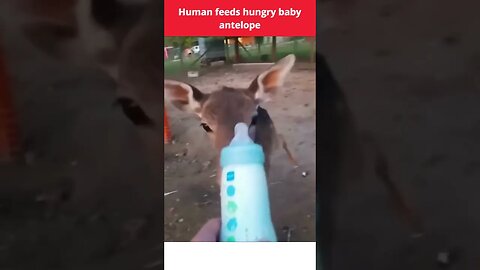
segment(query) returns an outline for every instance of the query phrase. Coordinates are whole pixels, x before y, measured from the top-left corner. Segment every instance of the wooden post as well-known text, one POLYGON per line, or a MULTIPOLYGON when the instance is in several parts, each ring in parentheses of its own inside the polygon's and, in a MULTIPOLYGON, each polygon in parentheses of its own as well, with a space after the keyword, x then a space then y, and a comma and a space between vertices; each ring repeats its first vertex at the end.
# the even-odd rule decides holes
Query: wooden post
POLYGON ((225 54, 226 62, 230 62, 230 58, 229 43, 228 37, 225 37, 224 39, 225 47, 224 45, 225 49, 225 54))
POLYGON ((240 47, 239 41, 238 37, 235 37, 234 40, 234 45, 235 57, 235 61, 236 63, 240 63, 241 62, 240 53, 239 47, 240 47))
POLYGON ((11 93, 10 84, 6 63, 3 53, 0 47, 0 162, 12 162, 16 156, 20 151, 19 135, 16 116, 14 111, 13 98, 11 93))
POLYGON ((316 38, 314 37, 310 37, 306 39, 310 42, 310 61, 311 63, 315 62, 316 48, 316 38))
POLYGON ((272 61, 275 62, 277 57, 276 38, 276 36, 273 36, 272 38, 271 53, 272 61))

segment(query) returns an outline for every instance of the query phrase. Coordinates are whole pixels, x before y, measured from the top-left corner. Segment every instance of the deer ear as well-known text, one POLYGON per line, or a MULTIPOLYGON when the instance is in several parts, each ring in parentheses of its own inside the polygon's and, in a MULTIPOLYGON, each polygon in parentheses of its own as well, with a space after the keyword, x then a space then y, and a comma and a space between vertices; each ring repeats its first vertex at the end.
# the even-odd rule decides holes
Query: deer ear
POLYGON ((183 111, 191 111, 197 113, 200 111, 202 101, 205 99, 206 95, 196 88, 188 84, 172 80, 164 80, 165 97, 176 107, 183 111))
POLYGON ((276 64, 266 71, 262 73, 253 81, 248 89, 249 92, 254 95, 255 99, 259 102, 264 102, 269 101, 279 88, 283 86, 286 76, 291 70, 295 62, 295 55, 291 54, 276 62, 276 64))

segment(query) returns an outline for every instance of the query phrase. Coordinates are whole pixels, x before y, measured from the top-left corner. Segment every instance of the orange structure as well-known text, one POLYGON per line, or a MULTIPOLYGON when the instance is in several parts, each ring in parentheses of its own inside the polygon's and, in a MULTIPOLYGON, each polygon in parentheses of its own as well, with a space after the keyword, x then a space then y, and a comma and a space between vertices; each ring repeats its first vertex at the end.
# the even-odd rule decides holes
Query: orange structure
POLYGON ((5 162, 12 161, 19 152, 19 139, 18 128, 14 111, 13 100, 10 90, 10 83, 5 59, 1 49, 0 52, 0 162, 5 162))
POLYGON ((164 108, 164 143, 167 144, 171 142, 171 135, 170 128, 169 124, 168 119, 166 108, 164 108))
MULTIPOLYGON (((249 37, 239 37, 238 39, 241 44, 245 46, 250 45, 252 46, 255 45, 255 38, 251 36, 249 37)), ((235 39, 233 38, 229 38, 227 42, 228 42, 228 45, 234 45, 235 41, 235 39)))

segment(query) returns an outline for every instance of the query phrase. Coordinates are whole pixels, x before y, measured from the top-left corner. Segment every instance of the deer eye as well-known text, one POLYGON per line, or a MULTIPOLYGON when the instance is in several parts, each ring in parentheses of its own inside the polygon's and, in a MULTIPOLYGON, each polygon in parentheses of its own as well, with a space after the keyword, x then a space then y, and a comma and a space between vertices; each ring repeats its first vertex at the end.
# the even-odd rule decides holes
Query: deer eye
POLYGON ((214 131, 208 126, 209 125, 205 123, 201 123, 201 125, 206 132, 209 133, 214 131))

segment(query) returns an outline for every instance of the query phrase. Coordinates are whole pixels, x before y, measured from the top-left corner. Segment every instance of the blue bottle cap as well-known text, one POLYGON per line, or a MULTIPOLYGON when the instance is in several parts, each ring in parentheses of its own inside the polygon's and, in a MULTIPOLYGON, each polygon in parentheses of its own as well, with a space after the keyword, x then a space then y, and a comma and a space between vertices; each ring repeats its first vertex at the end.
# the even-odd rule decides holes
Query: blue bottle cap
POLYGON ((222 149, 221 154, 220 161, 221 167, 223 167, 234 164, 264 164, 265 160, 263 149, 260 145, 254 143, 251 139, 248 134, 248 126, 244 123, 237 123, 234 130, 235 134, 230 144, 222 149))

